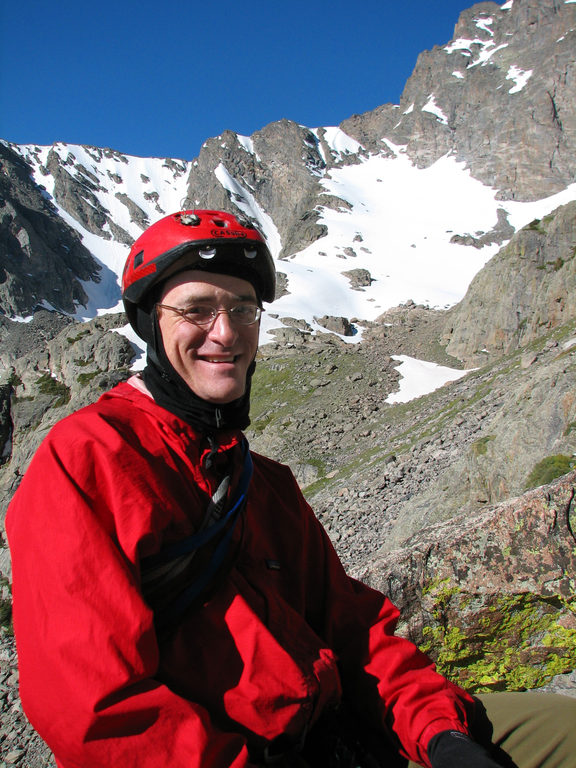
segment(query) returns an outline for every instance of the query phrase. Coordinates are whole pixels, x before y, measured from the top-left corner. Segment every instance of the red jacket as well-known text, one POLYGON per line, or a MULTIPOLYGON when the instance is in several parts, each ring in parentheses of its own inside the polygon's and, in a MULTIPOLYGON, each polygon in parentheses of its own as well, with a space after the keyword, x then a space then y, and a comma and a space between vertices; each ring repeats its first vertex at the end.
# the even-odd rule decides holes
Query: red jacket
MULTIPOLYGON (((19 655, 21 699, 30 721, 52 749, 61 768, 163 768, 238 768, 251 765, 248 749, 282 734, 297 736, 343 693, 367 716, 392 726, 410 759, 426 762, 426 745, 432 736, 444 729, 466 730, 470 698, 435 672, 432 663, 409 642, 392 635, 399 612, 383 595, 347 577, 327 536, 301 494, 289 469, 256 454, 245 516, 233 533, 240 552, 224 582, 204 605, 192 610, 160 651, 151 611, 140 592, 140 559, 194 532, 216 481, 201 463, 209 445, 186 424, 126 382, 55 426, 37 452, 11 504, 6 523, 13 564, 14 622, 19 655)), ((222 434, 219 451, 239 451, 240 432, 222 434)))

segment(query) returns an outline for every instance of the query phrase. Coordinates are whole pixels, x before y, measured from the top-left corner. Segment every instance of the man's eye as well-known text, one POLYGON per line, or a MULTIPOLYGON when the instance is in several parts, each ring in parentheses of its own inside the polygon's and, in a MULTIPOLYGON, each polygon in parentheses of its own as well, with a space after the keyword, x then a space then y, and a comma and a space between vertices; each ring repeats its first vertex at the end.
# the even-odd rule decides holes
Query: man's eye
POLYGON ((199 305, 194 305, 185 309, 185 315, 194 319, 209 318, 213 317, 213 308, 199 305))
POLYGON ((234 307, 231 311, 238 316, 248 316, 253 315, 255 310, 254 306, 250 305, 239 305, 234 307))

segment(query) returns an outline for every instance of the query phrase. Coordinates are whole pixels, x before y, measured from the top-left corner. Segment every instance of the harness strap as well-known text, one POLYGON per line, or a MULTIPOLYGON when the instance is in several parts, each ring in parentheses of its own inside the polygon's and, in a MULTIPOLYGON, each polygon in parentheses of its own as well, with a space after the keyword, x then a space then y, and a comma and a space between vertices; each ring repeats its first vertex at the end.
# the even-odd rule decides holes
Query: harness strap
POLYGON ((154 610, 156 627, 159 632, 179 621, 187 610, 213 581, 227 554, 236 524, 246 503, 246 497, 253 471, 253 464, 247 441, 243 439, 242 446, 244 463, 235 498, 227 511, 223 508, 231 478, 227 475, 219 485, 209 504, 203 525, 197 532, 164 548, 160 552, 140 560, 143 597, 154 610), (189 570, 193 559, 199 549, 213 540, 223 532, 214 549, 206 566, 190 580, 189 570))

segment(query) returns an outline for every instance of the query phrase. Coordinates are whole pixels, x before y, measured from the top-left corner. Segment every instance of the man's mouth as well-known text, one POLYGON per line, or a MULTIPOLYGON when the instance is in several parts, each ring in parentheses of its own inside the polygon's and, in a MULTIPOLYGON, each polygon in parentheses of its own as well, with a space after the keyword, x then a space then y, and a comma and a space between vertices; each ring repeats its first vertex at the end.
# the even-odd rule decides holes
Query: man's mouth
POLYGON ((206 362, 219 364, 220 363, 228 363, 228 364, 236 362, 239 356, 229 356, 224 358, 220 357, 203 357, 202 359, 206 362))

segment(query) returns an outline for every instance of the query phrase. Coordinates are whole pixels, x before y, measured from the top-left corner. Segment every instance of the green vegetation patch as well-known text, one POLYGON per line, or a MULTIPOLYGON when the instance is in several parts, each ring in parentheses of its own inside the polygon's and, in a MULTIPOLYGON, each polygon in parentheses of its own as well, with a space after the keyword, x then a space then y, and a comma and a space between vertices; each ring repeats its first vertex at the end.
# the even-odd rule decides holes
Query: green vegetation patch
POLYGON ((547 484, 571 471, 576 465, 576 457, 562 454, 557 454, 545 458, 536 464, 530 473, 526 482, 526 490, 547 484))
POLYGON ((435 660, 440 672, 471 692, 479 693, 500 690, 523 690, 541 687, 556 675, 572 671, 576 663, 576 595, 566 599, 559 596, 545 597, 530 593, 495 596, 490 605, 481 600, 477 610, 473 610, 474 596, 463 592, 446 580, 429 589, 429 598, 433 599, 430 625, 424 628, 421 648, 435 660), (470 625, 464 625, 467 616, 470 625))
POLYGON ((85 386, 91 382, 98 374, 103 372, 99 370, 90 372, 82 373, 77 376, 77 380, 80 385, 85 386))
POLYGON ((54 407, 58 407, 69 402, 70 398, 70 390, 66 385, 54 378, 49 373, 45 373, 37 382, 39 389, 41 393, 55 397, 54 407))
POLYGON ((5 592, 10 593, 10 585, 7 578, 3 576, 0 576, 0 628, 5 631, 12 632, 12 606, 10 597, 4 597, 5 592))
POLYGON ((535 219, 527 225, 526 225, 525 229, 537 232, 541 234, 546 234, 548 225, 554 220, 554 214, 550 214, 540 219, 535 219))
POLYGON ((526 227, 526 229, 542 233, 545 231, 544 230, 542 226, 542 223, 540 219, 533 219, 526 227))
POLYGON ((482 456, 486 455, 488 443, 496 439, 496 435, 487 435, 475 441, 471 445, 471 450, 475 456, 482 456))
POLYGON ((72 337, 67 337, 67 341, 69 344, 73 344, 91 333, 91 329, 87 329, 80 331, 76 336, 72 337))
POLYGON ((253 423, 265 414, 266 420, 270 421, 270 403, 272 406, 272 413, 277 417, 281 412, 291 413, 294 407, 299 406, 305 398, 301 389, 297 382, 304 377, 300 369, 298 357, 292 358, 277 358, 271 363, 258 362, 257 371, 252 381, 251 396, 251 414, 253 423), (274 396, 282 398, 282 404, 275 407, 274 396))

